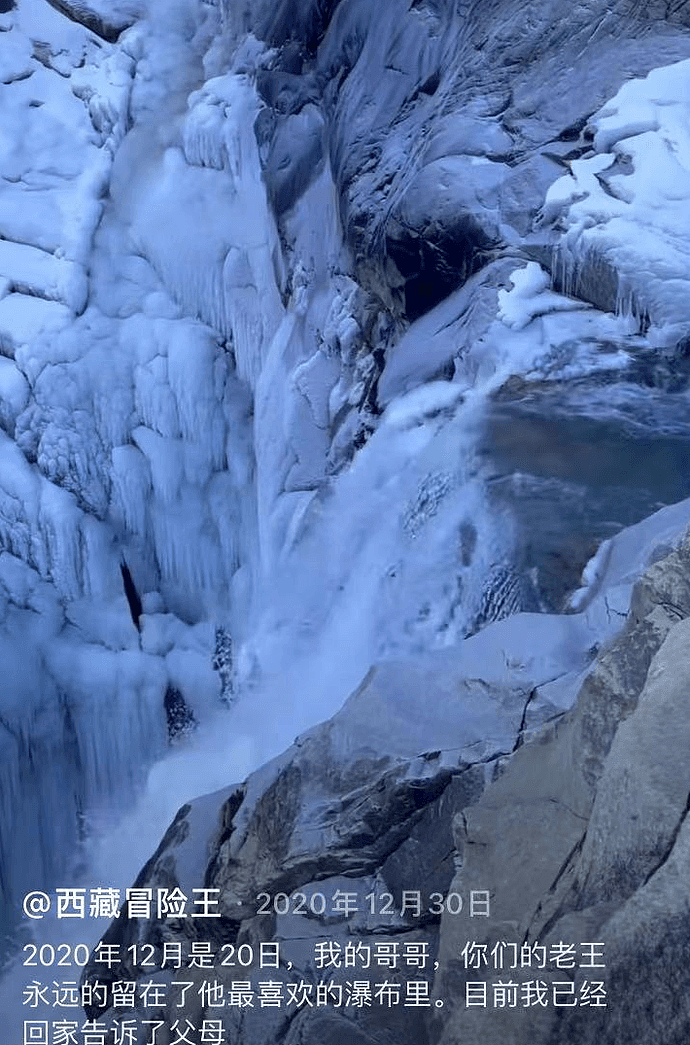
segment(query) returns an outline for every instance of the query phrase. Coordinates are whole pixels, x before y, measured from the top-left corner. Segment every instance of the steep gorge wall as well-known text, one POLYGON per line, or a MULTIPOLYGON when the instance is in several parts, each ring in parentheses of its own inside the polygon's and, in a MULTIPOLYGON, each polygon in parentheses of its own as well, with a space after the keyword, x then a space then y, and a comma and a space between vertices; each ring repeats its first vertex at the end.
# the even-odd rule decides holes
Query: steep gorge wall
POLYGON ((437 992, 460 1003, 437 1036, 438 1042, 511 1042, 625 1045, 645 1041, 671 1045, 688 1039, 690 1011, 687 1000, 687 952, 690 921, 690 895, 688 891, 688 753, 687 705, 690 679, 690 539, 687 535, 676 551, 650 568, 635 587, 624 631, 598 657, 571 711, 525 744, 475 805, 458 813, 453 826, 460 863, 452 888, 480 878, 493 895, 493 918, 486 928, 463 918, 443 918, 437 992), (543 980, 549 992, 554 981, 572 980, 579 999, 588 979, 605 981, 606 1007, 572 1006, 541 1011, 522 1007, 483 1011, 464 1007, 466 981, 483 979, 512 981, 543 980), (552 947, 562 941, 575 945, 575 969, 502 971, 465 969, 460 953, 469 939, 490 950, 498 941, 552 947), (582 941, 601 941, 604 968, 578 968, 582 941))
MULTIPOLYGON (((514 1, 410 3, 398 0, 375 6, 353 0, 322 4, 223 4, 224 30, 231 41, 250 31, 273 50, 256 81, 265 106, 257 123, 268 192, 278 216, 288 210, 304 190, 323 155, 328 158, 337 194, 344 236, 354 255, 359 281, 399 317, 415 318, 431 308, 472 272, 534 232, 546 189, 575 159, 591 153, 591 136, 581 136, 589 117, 629 79, 688 56, 690 20, 689 4, 605 3, 591 0, 564 11, 555 0, 531 6, 529 15, 514 1)), ((620 288, 614 271, 607 293, 601 278, 604 259, 595 251, 592 257, 567 261, 567 275, 554 264, 554 276, 600 307, 615 309, 620 288)), ((547 228, 539 232, 529 249, 548 265, 553 241, 547 228)))
MULTIPOLYGON (((265 974, 285 992, 291 984, 382 980, 385 970, 313 969, 315 947, 333 940, 333 947, 424 944, 432 962, 423 973, 442 1009, 294 1007, 286 1012, 238 1010, 225 1017, 229 1044, 257 1045, 334 1043, 343 1037, 369 1045, 395 1040, 401 1043, 590 1042, 614 1045, 643 1040, 672 1045, 687 1035, 690 1013, 681 993, 688 904, 686 836, 687 788, 683 773, 688 744, 684 698, 690 666, 687 641, 690 616, 690 535, 650 566, 635 586, 624 629, 602 649, 583 678, 572 710, 552 716, 553 679, 513 677, 512 687, 477 678, 471 669, 497 658, 502 625, 495 625, 446 656, 374 669, 336 718, 299 738, 293 748, 239 786, 184 806, 135 884, 144 888, 218 888, 222 917, 212 928, 213 948, 279 939, 284 966, 265 974), (606 1009, 465 1008, 465 983, 491 974, 463 969, 462 950, 468 941, 492 947, 497 941, 605 942, 603 978, 608 992, 606 1009), (358 914, 257 915, 257 896, 277 893, 333 896, 338 888, 353 895, 358 914), (474 889, 491 893, 490 918, 471 918, 469 901, 460 913, 382 914, 387 894, 398 912, 406 889, 469 898, 474 889), (420 701, 437 707, 436 723, 418 721, 420 701), (492 740, 482 736, 482 705, 493 721, 492 740)), ((133 943, 150 943, 159 957, 164 942, 180 943, 184 954, 210 933, 187 922, 129 920, 122 916, 103 939, 127 952, 133 943)), ((195 985, 182 1011, 194 1023, 219 1014, 197 995, 210 971, 193 969, 184 977, 195 985)), ((587 971, 497 972, 493 979, 557 981, 574 980, 577 992, 587 971)), ((109 971, 93 964, 86 974, 100 982, 147 975, 133 963, 109 971)), ((227 989, 238 973, 214 964, 212 976, 227 989)), ((160 1018, 173 1020, 182 997, 173 990, 160 1018)))

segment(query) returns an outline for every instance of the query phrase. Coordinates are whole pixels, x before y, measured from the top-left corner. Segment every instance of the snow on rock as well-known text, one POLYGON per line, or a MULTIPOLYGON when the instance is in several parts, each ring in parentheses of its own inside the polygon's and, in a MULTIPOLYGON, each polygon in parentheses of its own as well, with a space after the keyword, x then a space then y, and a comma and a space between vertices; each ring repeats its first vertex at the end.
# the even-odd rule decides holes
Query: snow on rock
POLYGON ((88 292, 85 271, 93 234, 102 213, 101 199, 107 184, 111 153, 98 147, 105 142, 111 149, 122 134, 132 79, 132 58, 121 52, 103 53, 103 44, 94 44, 90 33, 69 23, 39 0, 25 0, 17 10, 9 43, 27 48, 33 55, 31 77, 9 85, 4 92, 0 128, 2 148, 0 199, 0 272, 16 291, 60 302, 65 308, 10 295, 3 300, 3 340, 6 352, 26 341, 33 341, 42 329, 59 325, 57 321, 84 310, 88 292), (101 111, 86 110, 82 100, 96 97, 99 87, 111 117, 110 124, 101 111), (67 55, 72 59, 65 66, 59 59, 67 55))
POLYGON ((462 389, 475 388, 487 393, 493 392, 513 374, 543 375, 551 365, 569 366, 568 376, 574 376, 584 368, 589 373, 607 344, 629 342, 631 332, 630 319, 590 310, 585 303, 548 290, 549 276, 536 262, 528 262, 516 270, 510 257, 490 264, 428 313, 411 324, 399 341, 387 350, 385 366, 378 382, 378 401, 387 407, 420 383, 442 376, 452 376, 462 389), (589 349, 592 343, 600 346, 596 352, 589 349))
POLYGON ((444 382, 430 382, 405 396, 400 396, 390 405, 385 414, 385 423, 398 428, 407 428, 421 424, 427 416, 434 416, 453 409, 461 399, 463 390, 458 385, 444 382))
POLYGON ((54 332, 67 325, 71 317, 70 310, 57 302, 49 301, 18 293, 12 293, 0 301, 0 351, 6 356, 14 358, 19 347, 29 345, 40 336, 48 332, 54 332))
POLYGON ((71 91, 86 105, 91 124, 100 137, 101 143, 106 144, 111 152, 117 148, 128 128, 129 106, 135 67, 135 61, 124 47, 95 62, 86 64, 72 73, 70 79, 71 91))
POLYGON ((3 40, 3 52, 0 67, 0 83, 8 85, 15 81, 26 79, 31 76, 35 68, 31 44, 28 38, 12 34, 7 41, 3 40))
POLYGON ((28 383, 13 361, 2 357, 0 361, 0 425, 11 438, 14 434, 14 427, 17 416, 27 404, 30 392, 28 383))
POLYGON ((502 290, 498 292, 499 317, 510 329, 521 330, 536 316, 559 310, 573 310, 573 301, 550 290, 551 277, 537 263, 529 262, 524 268, 511 273, 512 290, 508 291, 502 290))
POLYGON ((82 24, 109 42, 115 42, 123 31, 132 24, 135 17, 142 12, 142 4, 132 0, 119 0, 115 6, 100 0, 47 0, 51 5, 71 19, 82 24))
POLYGON ((10 281, 15 291, 65 303, 74 313, 80 313, 86 304, 87 292, 86 276, 82 268, 74 263, 46 253, 28 245, 2 240, 0 244, 0 273, 10 281))
POLYGON ((556 249, 555 272, 565 289, 599 301, 596 285, 598 268, 614 272, 615 299, 608 306, 646 316, 652 325, 650 336, 660 345, 672 345, 687 335, 686 299, 687 291, 690 179, 690 137, 686 120, 690 80, 690 60, 653 70, 646 77, 627 81, 613 99, 589 119, 595 155, 571 162, 569 174, 555 182, 546 195, 543 219, 554 222, 563 235, 556 249))

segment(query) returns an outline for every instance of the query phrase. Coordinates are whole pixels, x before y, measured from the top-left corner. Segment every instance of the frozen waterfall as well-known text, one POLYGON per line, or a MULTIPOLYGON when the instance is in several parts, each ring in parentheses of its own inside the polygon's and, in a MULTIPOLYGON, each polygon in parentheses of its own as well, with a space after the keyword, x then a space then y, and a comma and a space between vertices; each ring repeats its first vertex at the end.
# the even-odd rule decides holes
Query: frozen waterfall
MULTIPOLYGON (((688 382, 662 353, 681 332, 687 275, 688 130, 680 112, 690 75, 687 61, 628 83, 593 123, 593 150, 548 187, 539 220, 553 235, 522 247, 516 231, 434 307, 409 324, 400 308, 405 274, 396 271, 386 287, 373 259, 359 257, 345 228, 339 150, 322 147, 326 130, 311 80, 276 138, 261 135, 275 115, 257 87, 278 52, 235 25, 235 7, 206 1, 91 6, 127 26, 111 43, 41 0, 21 0, 0 14, 0 836, 1 931, 6 941, 18 930, 23 893, 82 881, 123 888, 131 882, 180 804, 201 793, 228 786, 281 752, 294 736, 333 714, 377 661, 455 645, 482 626, 516 612, 560 612, 596 548, 625 527, 688 494, 688 382), (177 692, 197 729, 171 742, 164 697, 177 692), (142 600, 141 635, 133 625, 119 571, 124 559, 142 600), (621 273, 611 301, 592 291, 599 265, 621 273), (661 438, 671 474, 661 476, 653 448, 661 438), (588 439, 601 445, 596 465, 582 463, 588 439), (642 463, 632 476, 620 464, 632 449, 642 463), (643 220, 654 226, 652 240, 638 241, 635 230, 643 220), (537 517, 549 521, 541 542, 534 531, 537 517)), ((483 166, 495 168, 476 192, 494 221, 503 160, 483 160, 474 144, 460 166, 449 161, 438 176, 445 189, 483 166)), ((657 524, 664 539, 690 518, 688 505, 657 524)), ((421 181, 405 214, 411 224, 427 204, 421 181)), ((487 114, 467 116, 462 134, 480 136, 487 114)), ((486 131, 496 156, 508 147, 495 129, 486 131)), ((0 990, 3 1012, 17 984, 11 976, 0 990)), ((426 75, 415 97, 425 106, 433 93, 426 75)), ((437 150, 454 132, 451 120, 434 139, 437 150)))

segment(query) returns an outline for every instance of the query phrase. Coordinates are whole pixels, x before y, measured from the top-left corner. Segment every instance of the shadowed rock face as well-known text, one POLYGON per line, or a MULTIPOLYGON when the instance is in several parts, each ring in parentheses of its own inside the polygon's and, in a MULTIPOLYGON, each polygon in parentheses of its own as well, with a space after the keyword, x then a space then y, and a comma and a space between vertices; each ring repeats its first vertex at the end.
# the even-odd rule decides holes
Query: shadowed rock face
MULTIPOLYGON (((227 21, 278 48, 273 69, 263 73, 261 92, 275 113, 297 112, 307 103, 319 106, 325 122, 325 143, 338 193, 345 236, 358 258, 361 277, 388 303, 393 303, 411 319, 423 314, 504 247, 532 231, 547 186, 592 144, 581 133, 586 121, 628 79, 689 55, 690 5, 592 0, 565 9, 555 0, 530 5, 529 18, 518 0, 413 2, 391 0, 374 6, 362 0, 319 3, 252 4, 241 22, 228 0, 224 5, 227 21)), ((279 213, 288 208, 306 186, 318 156, 309 144, 311 129, 290 128, 295 170, 272 193, 279 213)), ((574 273, 578 296, 608 310, 615 305, 619 281, 596 257, 591 267, 574 273)), ((267 164, 269 185, 274 184, 278 156, 267 164)), ((280 120, 273 131, 277 139, 287 132, 280 120)))
MULTIPOLYGON (((107 971, 95 962, 86 975, 103 983, 147 974, 132 964, 131 944, 146 942, 160 950, 164 942, 178 942, 186 953, 195 941, 212 939, 217 947, 281 939, 282 955, 292 969, 272 970, 271 976, 286 985, 313 978, 314 947, 332 940, 341 948, 355 940, 370 948, 382 942, 425 947, 429 962, 423 975, 429 980, 437 944, 439 913, 430 902, 433 895, 446 895, 454 870, 454 850, 450 827, 454 811, 477 801, 497 760, 513 749, 523 725, 526 683, 518 670, 512 681, 492 683, 463 676, 455 653, 431 655, 422 662, 387 664, 371 670, 339 714, 298 739, 290 750, 251 776, 245 785, 196 800, 182 808, 157 850, 136 881, 139 888, 182 889, 186 895, 203 886, 218 890, 220 918, 203 924, 192 919, 141 920, 123 915, 110 928, 104 942, 119 944, 123 963, 107 971), (267 915, 258 913, 260 894, 327 898, 327 910, 284 913, 269 906, 267 915), (357 911, 342 915, 330 908, 337 890, 355 895, 357 911), (420 912, 401 914, 405 892, 414 889, 423 897, 420 912), (438 708, 434 722, 421 726, 419 693, 438 708), (487 716, 492 722, 491 738, 478 735, 487 716), (371 911, 371 896, 380 897, 371 911)), ((344 1014, 334 1009, 292 1012, 293 1023, 275 1023, 266 1011, 244 1013, 227 1041, 244 1045, 323 1041, 323 1033, 348 1035, 347 1040, 384 1043, 391 1033, 404 1045, 423 1045, 427 1040, 424 1012, 372 1007, 344 1014)), ((358 968, 357 979, 380 981, 382 970, 358 968)), ((236 980, 236 970, 216 964, 213 975, 236 980)), ((347 966, 332 973, 343 982, 353 977, 347 966)), ((102 1015, 94 1004, 89 1014, 102 1015)), ((542 666, 540 679, 551 671, 542 666)))
MULTIPOLYGON (((454 809, 474 802, 484 787, 485 766, 497 756, 489 743, 486 758, 471 762, 469 750, 432 751, 410 758, 409 746, 393 736, 390 749, 398 754, 376 754, 352 724, 366 717, 366 706, 398 679, 400 668, 390 667, 370 674, 350 700, 348 710, 299 739, 291 750, 253 776, 246 785, 192 802, 181 809, 156 851, 137 879, 138 887, 160 889, 204 887, 218 890, 221 917, 211 923, 144 921, 120 916, 103 939, 120 945, 122 956, 132 944, 146 941, 159 949, 166 940, 180 942, 187 952, 193 941, 213 939, 218 946, 284 938, 286 959, 307 979, 315 944, 335 939, 343 948, 355 930, 371 945, 384 940, 425 945, 431 955, 435 951, 439 916, 428 909, 428 898, 435 893, 445 895, 453 872, 451 820, 454 809), (359 915, 335 916, 257 914, 259 895, 322 894, 330 898, 338 890, 353 890, 358 897, 359 915), (377 904, 401 907, 403 895, 412 880, 425 896, 424 914, 391 921, 389 916, 364 917, 361 912, 370 906, 364 895, 377 890, 391 895, 377 904), (189 878, 189 866, 196 865, 198 878, 189 878)), ((418 1044, 427 1041, 423 1015, 384 1010, 360 1013, 347 1019, 334 1010, 294 1013, 301 1032, 272 1024, 269 1014, 246 1013, 238 1030, 243 1042, 321 1041, 347 1032, 349 1041, 376 1042, 399 1021, 398 1040, 418 1044)), ((109 971, 91 965, 85 976, 106 983, 144 973, 128 959, 109 971)), ((509 715, 511 735, 494 743, 509 748, 519 727, 520 704, 509 715)), ((295 974, 282 969, 271 977, 294 984, 295 974)), ((92 1018, 103 1014, 102 1006, 89 1007, 92 1018)), ((433 686, 433 660, 425 680, 433 686)), ((217 965, 213 973, 224 979, 226 970, 217 965)), ((462 714, 457 717, 459 743, 462 714)), ((359 969, 358 978, 373 975, 359 969)))

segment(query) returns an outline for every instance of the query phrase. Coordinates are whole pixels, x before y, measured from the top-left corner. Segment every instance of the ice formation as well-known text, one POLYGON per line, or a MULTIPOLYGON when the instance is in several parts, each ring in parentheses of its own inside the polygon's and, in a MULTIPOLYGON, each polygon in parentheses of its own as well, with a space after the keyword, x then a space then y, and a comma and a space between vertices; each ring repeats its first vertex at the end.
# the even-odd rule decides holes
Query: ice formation
POLYGON ((617 274, 616 311, 629 311, 651 323, 650 336, 658 345, 671 345, 686 332, 686 312, 682 303, 687 291, 689 218, 687 200, 690 189, 690 137, 686 115, 690 88, 690 60, 650 71, 646 77, 627 81, 613 99, 590 118, 594 155, 571 161, 569 174, 556 181, 547 192, 543 219, 556 222, 564 234, 557 245, 559 275, 564 287, 577 291, 587 281, 586 270, 607 270, 617 274))
MULTIPOLYGON (((13 926, 22 890, 56 885, 81 839, 108 852, 123 812, 148 825, 122 874, 131 873, 181 801, 230 782, 282 750, 296 733, 335 712, 375 660, 457 644, 479 624, 515 609, 540 609, 536 582, 530 606, 514 563, 516 520, 492 493, 504 478, 482 450, 488 415, 510 378, 530 388, 627 370, 644 336, 637 320, 648 314, 656 340, 668 341, 686 321, 688 213, 687 62, 630 82, 592 120, 594 154, 574 161, 546 193, 542 222, 555 223, 560 293, 539 263, 508 249, 408 325, 390 303, 401 277, 377 297, 375 277, 361 278, 343 231, 335 168, 343 156, 321 151, 322 120, 309 98, 285 115, 285 128, 263 155, 258 84, 272 51, 251 34, 237 47, 230 4, 150 4, 148 14, 111 43, 39 0, 22 0, 0 20, 0 643, 4 685, 0 702, 0 859, 4 905, 13 926), (152 771, 142 811, 128 812, 151 767, 166 751, 165 693, 173 688, 200 728, 152 771), (620 273, 617 297, 607 313, 569 296, 592 257, 620 273), (124 555, 142 599, 141 637, 129 617, 119 565, 124 555)), ((423 222, 429 183, 442 185, 435 203, 450 210, 469 170, 487 167, 471 203, 485 206, 495 232, 507 134, 480 115, 437 128, 406 206, 406 220, 423 222), (437 157, 461 130, 467 153, 461 158, 437 157)), ((621 539, 623 566, 594 560, 571 607, 585 612, 605 571, 624 604, 638 553, 621 539)), ((494 648, 514 648, 540 629, 535 617, 503 623, 494 648)), ((649 526, 644 540, 670 540, 690 514, 687 504, 649 526)), ((419 55, 400 44, 432 96, 428 53, 419 55)), ((98 17, 133 17, 133 7, 98 5, 98 17)), ((599 602, 580 637, 604 623, 599 602)), ((406 143, 389 138, 385 144, 394 160, 406 143)))

